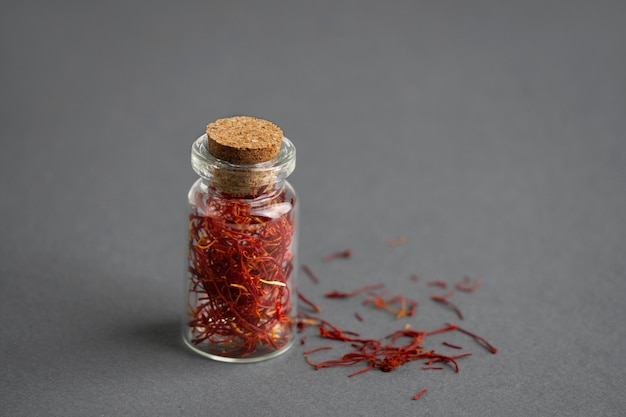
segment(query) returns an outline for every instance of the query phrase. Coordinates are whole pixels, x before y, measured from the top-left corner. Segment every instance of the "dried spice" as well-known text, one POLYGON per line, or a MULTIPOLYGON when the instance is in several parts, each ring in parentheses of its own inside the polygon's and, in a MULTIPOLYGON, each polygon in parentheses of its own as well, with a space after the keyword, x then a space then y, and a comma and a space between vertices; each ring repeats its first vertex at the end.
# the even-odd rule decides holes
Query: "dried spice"
POLYGON ((445 281, 435 280, 434 281, 430 281, 426 284, 429 286, 436 286, 445 289, 447 288, 447 284, 445 281))
POLYGON ((386 291, 378 293, 370 293, 371 297, 363 301, 362 305, 372 304, 375 308, 384 309, 390 312, 396 316, 397 319, 405 316, 412 316, 418 304, 417 301, 408 298, 401 295, 394 295, 386 291), (400 308, 393 307, 392 304, 399 304, 400 308), (390 298, 385 299, 386 295, 390 298))
POLYGON ((318 282, 319 284, 319 278, 316 276, 308 265, 305 264, 301 266, 303 270, 312 281, 317 284, 318 282))
POLYGON ((450 296, 454 293, 450 290, 449 292, 443 295, 435 294, 431 296, 432 300, 438 303, 446 306, 453 310, 462 321, 463 319, 463 315, 460 310, 453 302, 449 301, 450 296))
POLYGON ((189 193, 190 208, 188 235, 187 297, 183 337, 188 346, 198 353, 215 359, 229 361, 255 361, 275 356, 288 348, 294 340, 296 308, 293 300, 296 241, 296 194, 285 179, 293 170, 295 163, 295 150, 278 127, 269 122, 249 117, 234 117, 213 122, 207 128, 207 134, 197 140, 192 149, 192 165, 201 178, 192 187, 189 193))
POLYGON ((474 284, 470 284, 471 280, 471 278, 466 276, 463 280, 455 284, 455 288, 459 291, 470 293, 472 292, 481 285, 482 285, 483 281, 480 277, 478 280, 476 280, 474 284))
POLYGON ((316 304, 303 295, 301 292, 298 292, 298 295, 299 299, 312 308, 317 312, 321 312, 322 311, 321 307, 320 307, 316 304))
POLYGON ((384 284, 380 283, 378 284, 366 285, 355 290, 351 292, 347 292, 333 291, 325 294, 325 297, 330 298, 346 298, 353 297, 367 291, 377 289, 383 288, 384 284))
MULTIPOLYGON (((417 400, 421 398, 423 394, 425 394, 427 391, 427 389, 425 388, 423 389, 417 393, 412 397, 413 400, 417 400)), ((435 368, 431 368, 429 369, 433 369, 435 368)), ((437 368, 440 369, 442 368, 437 368)))
MULTIPOLYGON (((346 375, 353 377, 374 369, 386 372, 390 372, 401 366, 417 361, 422 362, 421 370, 435 370, 442 371, 449 367, 457 374, 460 370, 460 360, 472 356, 470 352, 461 352, 457 354, 446 354, 427 346, 434 336, 446 333, 458 333, 470 337, 491 353, 497 353, 497 349, 482 337, 453 323, 447 323, 442 327, 427 331, 411 329, 411 325, 407 322, 403 329, 394 331, 381 339, 364 338, 359 333, 342 329, 319 317, 301 312, 298 317, 298 331, 302 332, 311 327, 316 327, 319 337, 348 348, 346 353, 323 360, 316 360, 317 352, 334 350, 334 345, 325 345, 307 350, 303 354, 307 363, 316 370, 328 368, 362 366, 346 375)), ((351 291, 333 291, 326 293, 325 297, 333 299, 347 299, 362 295, 366 297, 361 303, 393 313, 397 318, 413 316, 418 302, 403 295, 397 295, 383 289, 385 284, 380 283, 363 286, 351 291)), ((450 289, 447 293, 431 295, 431 299, 453 310, 459 318, 464 318, 457 306, 448 299, 456 292, 450 289)), ((483 283, 481 279, 472 284, 468 278, 455 285, 455 289, 462 292, 472 292, 483 283)), ((428 281, 425 286, 447 288, 448 284, 444 281, 428 281)), ((463 346, 446 341, 438 342, 445 347, 463 351, 463 346)), ((413 396, 416 401, 428 391, 424 388, 413 396)), ((363 321, 363 317, 356 311, 353 316, 359 321, 363 321)), ((411 281, 418 281, 417 275, 411 275, 411 281)), ((328 357, 328 353, 319 355, 328 357)))
POLYGON ((323 258, 324 263, 325 262, 329 262, 335 259, 342 258, 346 259, 352 257, 352 251, 350 250, 345 250, 343 251, 339 251, 331 253, 323 258))
MULTIPOLYGON (((194 213, 190 214, 189 235, 189 292, 193 295, 188 314, 190 318, 188 324, 192 330, 192 343, 196 345, 207 341, 212 345, 211 350, 225 356, 244 357, 269 349, 274 350, 284 347, 291 340, 292 308, 289 280, 293 267, 293 255, 290 249, 292 242, 294 219, 292 209, 276 218, 262 217, 251 213, 250 204, 239 199, 218 198, 209 200, 201 211, 213 215, 194 213)), ((279 193, 267 202, 268 206, 285 202, 285 193, 279 193)))
MULTIPOLYGON (((389 372, 398 367, 414 361, 424 361, 424 365, 428 367, 436 363, 450 364, 455 372, 459 372, 458 359, 469 357, 471 353, 465 353, 457 355, 445 355, 423 347, 424 342, 427 337, 447 332, 457 331, 472 337, 492 353, 497 353, 496 349, 483 338, 461 328, 455 324, 448 324, 444 327, 429 331, 398 330, 390 334, 383 339, 371 339, 361 338, 358 333, 342 330, 324 320, 307 315, 301 316, 307 319, 310 325, 318 326, 320 337, 336 341, 347 342, 353 349, 339 358, 316 362, 308 356, 319 350, 313 349, 304 352, 305 360, 317 370, 325 368, 349 366, 366 363, 365 367, 351 373, 347 376, 351 377, 373 369, 379 369, 384 372, 389 372), (397 343, 403 339, 409 339, 404 343, 397 343)), ((330 345, 323 348, 330 349, 330 345)))

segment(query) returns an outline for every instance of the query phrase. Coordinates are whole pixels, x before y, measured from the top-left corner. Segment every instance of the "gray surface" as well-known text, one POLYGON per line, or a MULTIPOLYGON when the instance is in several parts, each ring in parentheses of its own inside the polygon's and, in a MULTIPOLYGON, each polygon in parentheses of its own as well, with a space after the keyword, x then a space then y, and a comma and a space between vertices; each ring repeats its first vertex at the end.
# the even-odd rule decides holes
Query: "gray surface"
MULTIPOLYGON (((623 2, 408 2, 310 2, 306 5, 269 1, 244 3, 110 2, 4 2, 0 9, 1 196, 0 297, 0 414, 8 416, 247 415, 624 415, 626 286, 626 10, 623 2), (347 379, 348 368, 314 371, 303 361, 300 345, 281 358, 253 365, 221 364, 192 355, 180 345, 178 331, 184 263, 185 195, 194 178, 189 161, 190 145, 210 120, 238 113, 275 120, 298 147, 298 166, 291 180, 301 196, 301 260, 311 265, 324 281, 318 286, 301 276, 300 289, 323 306, 326 319, 376 338, 405 323, 353 303, 322 299, 322 293, 385 280, 388 288, 423 301, 412 323, 416 328, 432 328, 455 317, 427 300, 430 289, 407 278, 412 274, 454 282, 467 274, 487 282, 476 293, 457 299, 467 318, 463 324, 489 339, 501 351, 495 356, 465 342, 475 355, 462 363, 461 372, 422 372, 415 363, 391 373, 373 372, 347 379), (351 248, 356 256, 350 261, 322 264, 319 259, 331 250, 351 248), (405 245, 391 249, 385 242, 402 233, 409 238, 405 245), (430 390, 418 403, 409 399, 421 387, 430 390), (353 319, 356 308, 367 318, 362 324, 353 319)), ((306 347, 322 344, 309 335, 306 347)))

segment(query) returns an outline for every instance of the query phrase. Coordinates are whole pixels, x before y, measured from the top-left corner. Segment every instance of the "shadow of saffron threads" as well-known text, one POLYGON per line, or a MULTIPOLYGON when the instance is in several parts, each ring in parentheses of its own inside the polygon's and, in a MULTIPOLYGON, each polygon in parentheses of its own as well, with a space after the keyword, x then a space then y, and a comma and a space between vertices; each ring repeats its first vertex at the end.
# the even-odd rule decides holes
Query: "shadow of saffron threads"
POLYGON ((354 313, 354 314, 356 318, 360 321, 363 321, 363 317, 357 312, 354 313))
POLYGON ((318 305, 311 301, 302 294, 303 293, 298 292, 298 298, 306 304, 308 305, 312 308, 317 312, 321 312, 323 310, 318 305))
POLYGON ((329 262, 335 259, 342 258, 347 259, 352 257, 352 251, 350 250, 345 250, 343 251, 337 251, 329 254, 323 258, 324 263, 325 262, 329 262))
POLYGON ((306 274, 311 280, 312 281, 317 284, 319 281, 318 277, 316 276, 308 265, 305 264, 301 266, 303 270, 306 274))
POLYGON ((416 274, 412 274, 410 278, 412 282, 418 282, 419 280, 419 276, 416 274))

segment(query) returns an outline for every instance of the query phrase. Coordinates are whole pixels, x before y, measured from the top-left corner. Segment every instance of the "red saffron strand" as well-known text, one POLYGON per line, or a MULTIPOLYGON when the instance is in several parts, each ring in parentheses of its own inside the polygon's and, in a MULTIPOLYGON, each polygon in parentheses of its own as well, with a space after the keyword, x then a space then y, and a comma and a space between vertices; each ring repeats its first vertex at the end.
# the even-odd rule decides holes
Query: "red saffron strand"
POLYGON ((354 313, 354 314, 356 318, 360 321, 363 321, 363 317, 357 312, 354 313))
POLYGON ((417 393, 411 398, 414 400, 419 400, 427 391, 427 389, 425 388, 423 389, 417 393))
POLYGON ((303 270, 310 279, 315 283, 319 283, 319 278, 316 276, 308 265, 305 264, 301 266, 303 270))
POLYGON ((372 369, 375 363, 375 360, 372 358, 371 357, 368 364, 366 367, 348 374, 348 377, 352 377, 359 374, 366 372, 372 369))
POLYGON ((427 286, 436 286, 445 289, 447 288, 447 283, 443 281, 437 280, 433 280, 435 281, 431 281, 427 282, 427 286))
POLYGON ((451 348, 456 349, 462 349, 462 347, 454 344, 452 344, 448 342, 444 341, 443 343, 442 341, 442 345, 444 345, 451 348))
POLYGON ((351 292, 345 292, 333 291, 325 294, 325 297, 330 298, 346 298, 355 296, 366 291, 383 288, 384 284, 380 283, 378 284, 366 285, 355 290, 351 292))
POLYGON ((323 310, 318 305, 311 301, 307 298, 300 292, 298 290, 298 298, 306 304, 313 308, 316 312, 320 312, 323 310))
POLYGON ((482 278, 477 279, 474 284, 469 284, 471 280, 470 278, 466 276, 462 281, 458 282, 455 286, 456 289, 463 292, 470 293, 476 290, 483 282, 482 278))
POLYGON ((333 252, 324 257, 323 260, 325 262, 329 262, 335 259, 342 258, 347 259, 352 257, 352 251, 350 250, 343 250, 345 251, 341 251, 333 252))
POLYGON ((445 327, 442 327, 442 328, 424 332, 425 336, 429 336, 442 333, 456 330, 458 326, 455 324, 448 323, 445 327))
POLYGON ((450 308, 456 313, 460 320, 463 320, 463 316, 459 308, 453 303, 447 299, 447 297, 435 294, 431 296, 431 299, 440 304, 448 306, 450 308))
POLYGON ((330 346, 318 346, 320 347, 313 348, 303 352, 304 355, 308 355, 318 351, 325 350, 329 350, 333 348, 330 346))
POLYGON ((364 305, 369 304, 373 304, 375 308, 384 309, 396 315, 396 318, 400 318, 406 316, 412 316, 417 306, 417 302, 400 295, 392 296, 387 300, 384 299, 385 296, 390 294, 386 291, 375 294, 361 303, 364 305), (400 304, 400 308, 395 308, 390 305, 393 304, 400 304), (408 303, 408 309, 406 308, 408 303))
POLYGON ((498 349, 496 348, 484 339, 484 338, 464 329, 457 326, 456 325, 456 330, 469 336, 473 338, 478 342, 481 344, 492 353, 495 354, 497 353, 498 349))
POLYGON ((406 315, 410 317, 413 316, 416 309, 418 305, 418 302, 414 300, 408 300, 409 302, 409 308, 406 315))
POLYGON ((452 297, 450 296, 454 295, 454 290, 450 290, 445 293, 446 294, 439 295, 437 296, 446 299, 452 297))

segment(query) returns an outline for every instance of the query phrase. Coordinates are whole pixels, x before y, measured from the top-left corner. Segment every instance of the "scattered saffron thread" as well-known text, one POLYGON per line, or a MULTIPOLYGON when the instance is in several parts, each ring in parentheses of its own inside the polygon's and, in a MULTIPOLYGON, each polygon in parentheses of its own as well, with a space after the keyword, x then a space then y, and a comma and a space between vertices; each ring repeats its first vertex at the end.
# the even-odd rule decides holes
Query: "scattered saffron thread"
POLYGON ((306 304, 308 305, 312 308, 317 312, 321 312, 322 311, 321 307, 320 307, 316 304, 303 295, 302 293, 298 291, 298 298, 306 304))
POLYGON ((352 297, 367 291, 383 288, 384 284, 380 283, 378 284, 366 285, 355 290, 351 292, 345 292, 333 291, 325 294, 325 298, 345 298, 352 297))
POLYGON ((462 347, 454 344, 452 344, 448 342, 444 341, 442 344, 448 347, 455 349, 463 349, 462 347))
MULTIPOLYGON (((318 326, 319 335, 323 338, 349 343, 353 350, 338 358, 319 362, 315 362, 308 357, 314 350, 309 350, 305 355, 307 362, 317 370, 325 368, 351 366, 366 362, 366 366, 349 374, 350 377, 366 372, 372 369, 379 369, 384 372, 389 372, 400 366, 416 360, 423 360, 425 366, 429 367, 434 364, 439 363, 451 365, 456 373, 460 372, 457 360, 472 355, 468 353, 450 356, 438 353, 433 350, 425 350, 422 345, 426 337, 442 333, 459 330, 458 326, 454 324, 448 324, 444 327, 429 331, 398 330, 390 334, 383 339, 369 339, 361 338, 357 333, 341 330, 328 322, 303 313, 299 318, 307 320, 307 325, 318 326), (398 340, 407 338, 408 342, 397 345, 398 340)), ((465 334, 477 336, 464 330, 460 330, 465 334)), ((481 337, 481 342, 486 343, 481 337)))
POLYGON ((473 338, 481 344, 492 353, 496 354, 498 350, 492 345, 484 339, 484 338, 457 326, 457 330, 473 338))
POLYGON ((462 280, 462 281, 458 282, 455 286, 456 289, 463 292, 470 293, 480 286, 483 282, 482 278, 477 279, 474 284, 470 284, 471 280, 471 278, 467 276, 462 280))
POLYGON ((333 348, 330 346, 321 346, 319 347, 313 348, 309 350, 305 351, 304 350, 304 355, 308 355, 315 352, 322 350, 329 350, 333 348))
MULTIPOLYGON (((427 331, 419 331, 411 330, 411 325, 406 323, 403 330, 397 330, 381 339, 372 339, 362 338, 358 333, 340 329, 323 319, 301 312, 298 316, 297 328, 300 333, 309 327, 317 327, 320 338, 343 342, 353 349, 337 358, 316 362, 309 357, 317 351, 333 349, 329 346, 322 346, 305 351, 304 356, 307 363, 317 370, 334 367, 349 367, 361 364, 362 366, 346 376, 351 377, 376 369, 386 372, 392 371, 398 367, 414 361, 423 361, 422 370, 444 370, 448 366, 456 373, 460 371, 459 359, 470 357, 472 353, 462 353, 455 355, 445 355, 432 350, 426 350, 422 344, 427 337, 443 333, 457 331, 471 337, 491 353, 497 353, 497 349, 482 337, 450 322, 443 327, 427 331), (408 339, 405 343, 398 342, 408 339)), ((418 302, 402 295, 395 295, 387 291, 375 291, 383 288, 385 284, 379 283, 364 286, 348 292, 332 291, 325 294, 325 298, 349 298, 365 293, 369 297, 362 301, 362 305, 372 305, 376 308, 387 310, 398 318, 414 315, 418 302)), ((462 321, 463 316, 460 310, 449 298, 455 293, 452 289, 445 293, 432 295, 432 300, 453 310, 462 321)), ((481 278, 472 283, 468 276, 461 281, 455 284, 454 288, 458 291, 470 293, 483 283, 481 278)), ((348 258, 352 256, 350 251, 333 252, 323 259, 327 262, 336 258, 348 258)), ((425 285, 447 289, 448 285, 445 281, 433 280, 425 285)), ((388 242, 393 246, 406 242, 406 237, 400 236, 388 242)), ((440 344, 453 349, 462 350, 462 346, 445 341, 440 344)), ((419 400, 428 390, 423 389, 413 396, 413 400, 419 400)), ((414 274, 409 278, 416 283, 419 279, 418 275, 414 274)), ((354 315, 357 320, 363 321, 363 317, 356 311, 354 315)), ((315 309, 316 304, 307 299, 307 303, 315 309)), ((304 336, 300 344, 304 344, 304 336)))
POLYGON ((317 284, 319 281, 318 277, 316 276, 308 265, 305 264, 301 266, 303 270, 312 281, 317 284))
POLYGON ((384 309, 390 312, 396 316, 397 319, 405 316, 412 316, 418 304, 417 301, 408 298, 401 295, 391 295, 388 291, 384 291, 377 294, 370 294, 373 296, 361 302, 364 305, 373 304, 375 308, 384 309), (393 304, 400 304, 400 308, 395 308, 391 306, 393 304), (389 296, 389 299, 385 300, 384 296, 389 296))
POLYGON ((439 303, 448 307, 454 311, 456 313, 460 320, 463 320, 463 316, 460 310, 455 304, 448 300, 449 296, 435 294, 431 296, 431 299, 438 303, 439 303))
POLYGON ((413 396, 413 400, 419 400, 422 396, 423 395, 428 391, 426 390, 428 389, 424 388, 413 396))
POLYGON ((352 251, 350 250, 345 250, 343 251, 339 251, 331 253, 324 257, 323 260, 325 262, 329 262, 335 259, 342 258, 346 258, 344 259, 351 258, 352 256, 352 251))

